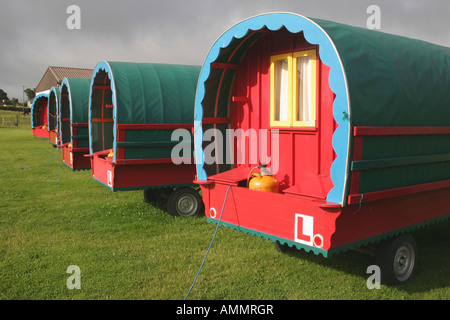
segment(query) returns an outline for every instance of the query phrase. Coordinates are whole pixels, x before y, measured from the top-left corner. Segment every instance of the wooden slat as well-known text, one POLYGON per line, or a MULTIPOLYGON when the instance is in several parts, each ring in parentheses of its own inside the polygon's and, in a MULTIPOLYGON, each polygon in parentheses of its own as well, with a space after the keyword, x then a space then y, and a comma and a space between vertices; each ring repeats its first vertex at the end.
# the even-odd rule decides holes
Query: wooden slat
POLYGON ((450 161, 450 154, 440 154, 436 155, 417 156, 393 158, 381 159, 367 160, 353 161, 351 165, 351 170, 365 170, 382 168, 398 166, 415 165, 428 163, 432 163, 450 161))
POLYGON ((92 88, 95 89, 106 90, 111 89, 111 86, 107 85, 93 85, 92 88))
POLYGON ((236 96, 232 96, 232 101, 235 102, 249 102, 250 100, 250 98, 248 97, 236 96))
POLYGON ((113 119, 107 118, 95 118, 91 119, 91 122, 94 123, 113 123, 114 121, 113 119))
MULTIPOLYGON (((355 137, 354 139, 353 152, 353 160, 352 164, 355 162, 360 161, 362 158, 363 142, 364 137, 355 137)), ((360 192, 359 191, 360 179, 360 171, 353 171, 351 174, 351 179, 350 192, 351 194, 360 192)))
POLYGON ((89 148, 72 148, 72 152, 77 153, 87 153, 89 152, 89 148))
POLYGON ((72 123, 72 127, 88 127, 88 123, 72 123))
POLYGON ((224 118, 226 117, 219 118, 221 117, 216 118, 212 117, 213 118, 203 118, 202 120, 202 124, 226 124, 230 123, 230 118, 224 118))
POLYGON ((193 126, 193 124, 117 124, 117 130, 152 130, 171 129, 191 129, 193 126))
POLYGON ((72 136, 72 140, 87 140, 89 139, 89 135, 79 135, 75 136, 72 136))
POLYGON ((218 69, 225 69, 225 70, 229 69, 234 70, 238 70, 240 65, 236 64, 226 63, 221 63, 213 62, 215 63, 211 63, 211 68, 218 69))
POLYGON ((380 191, 370 192, 362 194, 352 194, 348 196, 348 204, 358 204, 363 198, 365 202, 366 201, 373 201, 402 196, 410 194, 415 193, 430 191, 443 188, 450 188, 450 180, 445 180, 443 181, 435 182, 416 185, 404 187, 389 189, 380 191))
POLYGON ((394 135, 418 135, 441 134, 450 134, 450 127, 425 127, 417 126, 391 127, 361 126, 359 127, 354 127, 354 136, 371 136, 394 135))
MULTIPOLYGON (((116 165, 123 165, 128 164, 126 165, 139 164, 156 164, 173 163, 173 160, 170 158, 162 158, 160 159, 116 159, 116 165)), ((178 158, 176 159, 180 160, 185 163, 194 163, 194 159, 192 158, 178 158)))
MULTIPOLYGON (((138 142, 134 142, 130 141, 132 142, 117 142, 117 147, 126 148, 135 148, 156 147, 172 147, 176 145, 182 143, 178 141, 156 141, 138 142)), ((193 142, 189 143, 193 145, 193 142)))

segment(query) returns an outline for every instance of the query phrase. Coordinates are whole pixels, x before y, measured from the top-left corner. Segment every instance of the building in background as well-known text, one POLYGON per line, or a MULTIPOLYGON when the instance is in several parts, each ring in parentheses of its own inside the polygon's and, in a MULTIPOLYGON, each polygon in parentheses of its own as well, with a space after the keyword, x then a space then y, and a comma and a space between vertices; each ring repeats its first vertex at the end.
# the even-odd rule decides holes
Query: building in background
POLYGON ((70 67, 65 67, 49 66, 39 83, 36 87, 35 92, 36 92, 36 96, 41 93, 48 93, 51 88, 59 86, 64 78, 88 78, 90 79, 92 75, 93 69, 76 68, 70 67))

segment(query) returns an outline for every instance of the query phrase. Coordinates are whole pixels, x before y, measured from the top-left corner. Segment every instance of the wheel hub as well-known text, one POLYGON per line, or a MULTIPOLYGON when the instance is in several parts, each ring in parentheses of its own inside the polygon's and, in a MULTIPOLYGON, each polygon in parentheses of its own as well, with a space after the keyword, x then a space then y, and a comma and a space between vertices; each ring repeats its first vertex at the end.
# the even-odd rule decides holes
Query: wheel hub
POLYGON ((398 280, 402 281, 408 278, 411 274, 414 267, 414 251, 411 245, 405 244, 399 248, 395 256, 394 263, 394 270, 395 276, 398 280))
POLYGON ((189 215, 193 214, 196 210, 196 202, 194 197, 190 195, 183 195, 179 200, 177 204, 177 208, 181 215, 189 215))

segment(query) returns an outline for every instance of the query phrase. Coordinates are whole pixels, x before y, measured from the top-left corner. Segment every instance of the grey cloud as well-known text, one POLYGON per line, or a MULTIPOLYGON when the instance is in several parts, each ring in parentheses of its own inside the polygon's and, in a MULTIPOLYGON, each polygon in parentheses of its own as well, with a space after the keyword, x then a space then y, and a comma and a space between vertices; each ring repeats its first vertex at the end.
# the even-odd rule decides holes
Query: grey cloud
POLYGON ((363 0, 357 1, 311 0, 186 0, 147 1, 137 0, 122 1, 116 0, 0 0, 2 15, 0 22, 0 33, 3 48, 0 52, 0 88, 4 89, 10 97, 16 97, 22 100, 22 86, 35 87, 49 65, 53 65, 92 68, 101 60, 107 60, 201 64, 214 41, 230 26, 250 16, 270 11, 287 11, 362 27, 366 27, 367 14, 366 10, 369 5, 375 4, 381 7, 381 31, 416 38, 450 47, 450 30, 448 20, 450 1, 430 0, 417 1, 413 0, 363 0), (77 4, 81 10, 81 30, 67 30, 66 21, 69 16, 66 12, 67 6, 77 4))

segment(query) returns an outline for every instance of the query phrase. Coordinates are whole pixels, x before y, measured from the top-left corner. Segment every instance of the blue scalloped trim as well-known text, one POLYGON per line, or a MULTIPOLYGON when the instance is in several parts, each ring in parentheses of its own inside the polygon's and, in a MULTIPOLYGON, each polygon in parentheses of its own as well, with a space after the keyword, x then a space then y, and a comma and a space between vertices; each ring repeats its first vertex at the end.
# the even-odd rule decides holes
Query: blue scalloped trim
MULTIPOLYGON (((88 120, 90 124, 92 120, 92 114, 91 110, 92 106, 92 89, 94 80, 96 76, 100 70, 107 72, 109 78, 111 83, 112 99, 113 108, 114 112, 113 116, 114 122, 113 131, 114 137, 117 137, 117 129, 116 122, 117 110, 116 106, 117 106, 116 94, 115 83, 113 73, 109 62, 105 61, 100 61, 96 66, 93 72, 91 81, 90 90, 89 108, 88 115, 89 113, 88 120)), ((92 143, 93 139, 92 132, 92 126, 89 126, 89 132, 90 140, 89 148, 91 155, 93 152, 92 143)), ((116 145, 114 142, 113 148, 114 154, 113 159, 114 164, 116 160, 116 145)))
POLYGON ((44 93, 40 93, 42 94, 39 94, 34 98, 33 103, 31 109, 31 127, 34 128, 33 120, 33 116, 35 105, 35 104, 38 100, 42 98, 47 98, 48 100, 48 94, 44 93))

